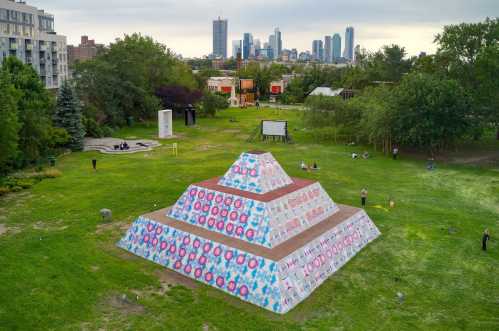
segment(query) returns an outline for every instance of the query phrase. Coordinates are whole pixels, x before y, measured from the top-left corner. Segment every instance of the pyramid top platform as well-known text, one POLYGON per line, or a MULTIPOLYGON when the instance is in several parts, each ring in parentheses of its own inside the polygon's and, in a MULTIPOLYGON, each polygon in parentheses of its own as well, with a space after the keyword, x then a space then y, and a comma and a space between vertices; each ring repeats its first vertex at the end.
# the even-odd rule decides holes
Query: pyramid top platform
POLYGON ((251 152, 242 153, 238 159, 230 168, 218 183, 221 186, 237 189, 242 191, 260 194, 265 194, 284 187, 293 184, 293 180, 289 177, 270 152, 253 151, 251 152))

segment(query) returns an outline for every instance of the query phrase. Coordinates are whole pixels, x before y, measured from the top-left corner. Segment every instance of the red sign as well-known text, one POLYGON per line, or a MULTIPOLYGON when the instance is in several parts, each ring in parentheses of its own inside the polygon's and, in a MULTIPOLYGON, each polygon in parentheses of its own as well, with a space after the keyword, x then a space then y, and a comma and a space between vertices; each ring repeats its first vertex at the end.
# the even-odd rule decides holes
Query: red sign
POLYGON ((281 91, 281 86, 275 85, 271 87, 271 93, 274 94, 279 94, 283 93, 281 91))
POLYGON ((221 88, 221 92, 225 94, 230 94, 232 91, 232 87, 228 86, 222 86, 221 88))

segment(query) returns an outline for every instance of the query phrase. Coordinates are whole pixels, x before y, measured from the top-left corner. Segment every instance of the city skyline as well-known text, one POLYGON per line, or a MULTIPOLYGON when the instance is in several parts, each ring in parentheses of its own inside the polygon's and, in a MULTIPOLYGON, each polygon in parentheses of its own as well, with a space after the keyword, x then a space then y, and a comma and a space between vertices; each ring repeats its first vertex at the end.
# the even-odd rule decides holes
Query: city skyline
POLYGON ((499 2, 492 0, 479 0, 473 3, 461 0, 453 1, 446 0, 436 3, 425 0, 408 2, 396 5, 393 0, 373 0, 367 3, 360 1, 352 1, 348 3, 317 1, 279 1, 269 4, 258 0, 248 7, 241 1, 235 1, 220 7, 219 3, 187 0, 180 3, 157 0, 150 0, 140 3, 124 0, 117 3, 111 2, 104 3, 93 0, 68 2, 60 0, 47 1, 33 0, 27 3, 43 8, 57 16, 56 31, 68 36, 68 44, 77 44, 81 35, 94 35, 99 43, 109 43, 126 33, 139 32, 165 44, 176 53, 188 57, 198 57, 212 53, 212 31, 206 27, 211 26, 213 19, 220 15, 230 21, 228 41, 241 39, 244 32, 250 31, 264 41, 273 28, 278 25, 283 34, 283 48, 289 49, 310 50, 311 41, 339 32, 343 37, 345 26, 354 26, 356 43, 360 43, 363 48, 373 51, 387 44, 395 43, 405 47, 410 55, 417 55, 420 51, 435 52, 434 36, 442 31, 444 25, 479 21, 499 11, 499 2), (165 19, 164 6, 168 5, 168 19, 165 19))

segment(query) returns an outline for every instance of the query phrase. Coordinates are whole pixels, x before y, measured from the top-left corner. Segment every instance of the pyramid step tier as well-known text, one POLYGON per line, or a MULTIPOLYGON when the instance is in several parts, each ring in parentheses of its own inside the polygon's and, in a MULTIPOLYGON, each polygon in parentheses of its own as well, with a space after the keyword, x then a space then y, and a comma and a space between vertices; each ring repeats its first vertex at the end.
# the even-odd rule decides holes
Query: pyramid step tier
POLYGON ((170 210, 167 216, 180 221, 234 238, 242 240, 269 248, 273 248, 305 231, 311 227, 325 220, 338 212, 338 207, 329 196, 318 182, 294 178, 292 184, 262 195, 218 185, 219 178, 214 179, 191 185, 170 210))
POLYGON ((292 184, 292 179, 286 173, 271 153, 259 152, 249 152, 247 153, 242 153, 238 159, 218 182, 218 185, 258 194, 264 194, 292 184))
POLYGON ((307 297, 331 275, 340 268, 364 247, 380 235, 379 231, 363 210, 339 205, 340 211, 322 222, 301 233, 293 239, 287 241, 272 249, 253 244, 167 217, 168 210, 163 210, 139 217, 117 245, 134 254, 166 267, 183 275, 217 288, 241 299, 277 313, 286 313, 307 297))

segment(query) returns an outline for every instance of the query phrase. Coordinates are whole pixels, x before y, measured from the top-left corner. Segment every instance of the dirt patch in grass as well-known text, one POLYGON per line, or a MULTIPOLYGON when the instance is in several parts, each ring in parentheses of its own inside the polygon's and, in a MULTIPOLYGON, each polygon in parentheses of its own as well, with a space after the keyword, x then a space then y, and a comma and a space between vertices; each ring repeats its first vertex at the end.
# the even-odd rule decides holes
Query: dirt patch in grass
POLYGON ((163 287, 163 285, 169 288, 175 286, 181 285, 187 288, 194 289, 198 287, 198 285, 195 281, 180 274, 166 269, 160 270, 155 273, 163 287))
POLYGON ((7 228, 4 224, 0 224, 0 236, 1 236, 6 233, 7 233, 7 228))
POLYGON ((241 133, 241 130, 237 129, 225 129, 227 130, 223 130, 222 133, 235 134, 241 133))
POLYGON ((4 224, 0 224, 0 238, 2 235, 6 235, 8 234, 13 235, 17 234, 21 232, 21 228, 19 227, 8 227, 4 224))
POLYGON ((120 295, 114 294, 109 297, 105 299, 104 304, 107 308, 111 308, 111 310, 117 311, 125 315, 139 315, 145 313, 145 308, 133 299, 128 298, 128 296, 124 294, 120 295))

